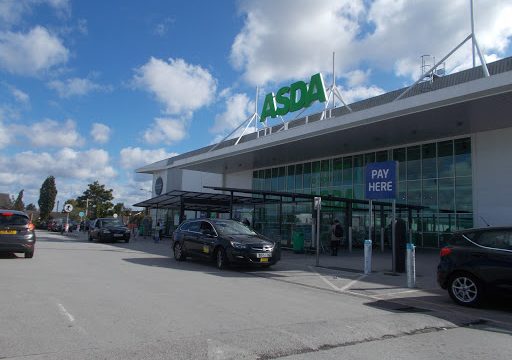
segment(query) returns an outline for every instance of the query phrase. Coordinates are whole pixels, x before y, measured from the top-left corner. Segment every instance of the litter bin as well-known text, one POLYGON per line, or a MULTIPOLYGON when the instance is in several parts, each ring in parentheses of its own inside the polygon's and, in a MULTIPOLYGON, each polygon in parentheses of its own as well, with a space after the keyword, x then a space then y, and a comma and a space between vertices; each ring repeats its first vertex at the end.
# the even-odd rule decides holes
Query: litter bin
POLYGON ((301 232, 294 232, 292 237, 293 251, 296 253, 303 253, 304 251, 304 234, 301 232))

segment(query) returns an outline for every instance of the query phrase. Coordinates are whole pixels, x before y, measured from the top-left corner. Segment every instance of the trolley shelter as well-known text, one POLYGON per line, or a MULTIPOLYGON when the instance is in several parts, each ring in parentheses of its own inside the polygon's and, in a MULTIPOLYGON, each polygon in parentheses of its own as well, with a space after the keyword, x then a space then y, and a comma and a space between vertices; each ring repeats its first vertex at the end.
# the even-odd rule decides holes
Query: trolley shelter
MULTIPOLYGON (((217 192, 201 192, 174 190, 138 203, 133 205, 145 208, 159 218, 164 218, 166 222, 166 234, 170 236, 172 232, 186 216, 197 218, 224 217, 241 221, 245 214, 250 217, 252 226, 259 232, 274 239, 279 240, 282 247, 292 247, 294 238, 302 234, 305 246, 314 236, 314 225, 316 221, 313 215, 315 197, 322 196, 322 212, 321 223, 323 228, 327 230, 334 218, 338 218, 343 225, 346 238, 350 243, 350 251, 353 243, 357 247, 358 239, 358 234, 356 230, 365 227, 364 233, 368 235, 369 225, 360 222, 361 216, 367 217, 369 206, 369 200, 355 199, 326 195, 246 189, 210 186, 204 186, 211 191, 217 192)), ((388 201, 373 201, 372 219, 374 239, 381 239, 383 249, 385 228, 390 224, 392 203, 388 201)), ((414 222, 412 217, 419 216, 422 206, 407 205, 396 203, 397 214, 405 220, 411 235, 410 225, 414 222)))

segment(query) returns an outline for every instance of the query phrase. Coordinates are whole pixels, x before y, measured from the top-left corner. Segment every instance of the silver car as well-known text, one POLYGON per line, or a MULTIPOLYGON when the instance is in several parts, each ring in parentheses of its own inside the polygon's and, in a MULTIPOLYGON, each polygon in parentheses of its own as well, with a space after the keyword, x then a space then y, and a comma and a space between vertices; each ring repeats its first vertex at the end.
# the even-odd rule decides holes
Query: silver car
POLYGON ((34 254, 36 238, 34 225, 30 221, 29 217, 24 212, 12 210, 4 210, 0 209, 0 252, 24 253, 25 258, 32 258, 34 254))

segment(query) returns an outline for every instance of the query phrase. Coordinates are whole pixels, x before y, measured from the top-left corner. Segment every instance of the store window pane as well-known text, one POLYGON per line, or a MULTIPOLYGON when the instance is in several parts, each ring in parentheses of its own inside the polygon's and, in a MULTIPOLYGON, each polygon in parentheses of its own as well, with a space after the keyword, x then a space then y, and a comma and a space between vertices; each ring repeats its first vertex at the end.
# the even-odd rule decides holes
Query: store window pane
POLYGON ((365 199, 364 184, 357 184, 355 185, 354 186, 354 199, 365 199))
POLYGON ((454 169, 453 146, 453 141, 448 141, 440 142, 437 144, 438 156, 438 178, 450 177, 454 177, 454 169))
POLYGON ((435 179, 429 179, 427 180, 423 180, 422 203, 423 206, 427 206, 433 209, 437 209, 438 202, 437 195, 437 180, 435 179))
POLYGON ((471 141, 468 137, 464 139, 459 139, 454 141, 455 155, 455 163, 456 175, 457 177, 462 176, 472 176, 471 167, 471 141))
POLYGON ((422 155, 422 179, 431 179, 437 177, 436 150, 436 143, 421 145, 422 155))
POLYGON ((415 181, 407 181, 407 204, 414 205, 421 205, 421 181, 417 180, 415 181))
POLYGON ((358 155, 353 157, 353 176, 354 184, 363 184, 364 182, 364 156, 362 155, 358 155))
POLYGON ((352 186, 353 182, 353 164, 352 157, 347 157, 343 158, 343 175, 342 184, 348 186, 348 185, 352 186))
POLYGON ((371 152, 373 153, 369 153, 364 155, 365 161, 365 165, 369 164, 370 163, 374 163, 375 161, 375 153, 371 152))
POLYGON ((398 187, 397 201, 400 203, 407 203, 407 182, 403 181, 400 181, 398 187))
POLYGON ((354 194, 352 185, 348 186, 345 186, 345 185, 341 187, 341 196, 347 198, 352 199, 354 198, 354 194))
POLYGON ((454 179, 439 179, 438 184, 439 184, 438 197, 439 197, 438 204, 440 211, 455 211, 454 184, 454 179))
POLYGON ((311 189, 311 163, 306 163, 304 164, 303 165, 303 188, 305 193, 309 193, 311 189))
POLYGON ((271 178, 272 176, 271 185, 271 190, 273 191, 277 191, 278 189, 278 168, 275 168, 271 169, 271 178))
POLYGON ((393 152, 393 160, 398 161, 399 163, 398 172, 399 170, 399 181, 405 181, 407 176, 406 171, 406 152, 405 148, 402 148, 398 149, 394 149, 393 152))
POLYGON ((331 165, 331 161, 329 160, 322 160, 321 163, 321 168, 320 185, 322 189, 324 189, 330 187, 330 177, 331 173, 330 169, 331 165))
POLYGON ((303 166, 302 164, 298 164, 296 165, 295 166, 295 189, 297 190, 301 190, 303 187, 303 181, 302 177, 303 173, 303 166))
POLYGON ((332 185, 337 187, 341 185, 342 184, 343 172, 343 158, 333 159, 333 166, 332 181, 332 185))
POLYGON ((264 189, 269 191, 271 190, 271 186, 272 174, 271 169, 266 169, 265 172, 265 177, 264 175, 265 180, 265 184, 264 189))
POLYGON ((388 151, 386 150, 382 151, 380 151, 376 153, 376 162, 383 162, 388 160, 388 151))
POLYGON ((252 189, 257 190, 259 190, 259 186, 258 171, 253 171, 252 189))
POLYGON ((288 192, 292 192, 295 191, 295 165, 291 165, 287 167, 286 189, 288 192))
POLYGON ((285 189, 285 180, 286 180, 285 176, 285 172, 286 168, 284 167, 280 167, 278 170, 278 190, 280 191, 284 191, 285 189))
POLYGON ((470 177, 465 177, 461 178, 457 177, 455 181, 455 196, 456 212, 472 212, 472 183, 470 177))
POLYGON ((416 180, 420 179, 421 171, 421 160, 420 162, 421 151, 420 146, 407 147, 407 180, 416 180))
POLYGON ((457 220, 456 226, 457 224, 457 229, 468 229, 473 228, 473 215, 471 214, 457 214, 457 220))
POLYGON ((320 188, 320 181, 321 165, 320 161, 317 161, 312 163, 311 183, 311 189, 315 191, 320 188))

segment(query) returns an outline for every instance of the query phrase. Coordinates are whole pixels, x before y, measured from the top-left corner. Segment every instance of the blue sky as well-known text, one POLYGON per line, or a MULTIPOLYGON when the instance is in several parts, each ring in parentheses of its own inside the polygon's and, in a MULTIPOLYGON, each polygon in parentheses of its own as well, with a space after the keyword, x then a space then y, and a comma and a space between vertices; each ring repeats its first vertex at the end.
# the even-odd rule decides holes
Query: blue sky
MULTIPOLYGON (((24 203, 37 203, 41 184, 48 175, 56 176, 59 202, 80 195, 95 179, 114 190, 115 200, 130 205, 146 197, 151 185, 150 176, 133 173, 136 167, 210 144, 221 139, 252 113, 256 85, 261 88, 259 102, 261 107, 265 93, 298 80, 307 81, 312 74, 322 72, 328 86, 332 81, 332 51, 336 52, 336 81, 345 100, 350 102, 374 96, 413 83, 420 74, 420 54, 432 54, 439 60, 469 34, 469 0, 444 1, 440 0, 354 0, 170 1, 148 0, 144 1, 0 0, 0 191, 14 195, 25 189, 24 203)), ((509 0, 475 0, 477 38, 488 62, 511 55, 512 4, 509 0)), ((445 63, 448 72, 460 70, 471 65, 471 47, 467 44, 445 63)))

